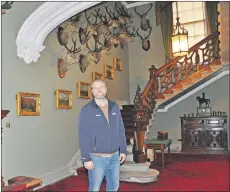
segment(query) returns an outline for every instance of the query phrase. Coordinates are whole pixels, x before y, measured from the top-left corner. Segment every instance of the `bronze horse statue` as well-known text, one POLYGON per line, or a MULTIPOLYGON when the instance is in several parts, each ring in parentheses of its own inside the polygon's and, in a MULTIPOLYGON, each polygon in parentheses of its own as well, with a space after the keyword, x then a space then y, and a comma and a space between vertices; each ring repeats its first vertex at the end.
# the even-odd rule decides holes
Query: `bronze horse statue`
POLYGON ((206 99, 205 97, 205 93, 202 93, 202 98, 198 96, 197 98, 196 98, 199 103, 199 107, 202 107, 202 104, 205 103, 205 107, 209 107, 210 101, 210 99, 206 99))

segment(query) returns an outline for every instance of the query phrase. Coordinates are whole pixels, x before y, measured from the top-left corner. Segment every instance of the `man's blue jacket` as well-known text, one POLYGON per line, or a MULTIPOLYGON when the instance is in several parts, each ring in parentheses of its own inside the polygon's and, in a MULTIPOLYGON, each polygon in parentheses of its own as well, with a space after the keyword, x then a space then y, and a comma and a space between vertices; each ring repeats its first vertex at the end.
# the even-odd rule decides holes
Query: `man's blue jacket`
POLYGON ((120 150, 120 153, 127 153, 126 139, 125 134, 124 126, 119 107, 117 104, 109 100, 108 99, 109 123, 105 117, 103 112, 93 98, 93 100, 86 105, 81 109, 78 121, 79 123, 79 142, 81 151, 82 161, 84 162, 91 161, 90 153, 113 153, 120 150))

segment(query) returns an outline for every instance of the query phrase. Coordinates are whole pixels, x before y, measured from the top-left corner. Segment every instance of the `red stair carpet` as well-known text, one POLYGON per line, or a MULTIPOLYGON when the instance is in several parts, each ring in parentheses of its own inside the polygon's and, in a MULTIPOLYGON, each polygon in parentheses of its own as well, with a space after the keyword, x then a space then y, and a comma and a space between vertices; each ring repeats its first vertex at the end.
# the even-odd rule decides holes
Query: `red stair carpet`
MULTIPOLYGON (((120 182, 120 186, 119 191, 174 191, 230 191, 229 180, 230 182, 229 171, 229 155, 179 155, 171 154, 171 163, 166 165, 164 169, 161 169, 161 164, 156 161, 153 165, 154 168, 160 171, 160 175, 157 181, 153 183, 141 184, 136 183, 120 182)), ((51 192, 60 191, 87 191, 88 185, 87 171, 83 167, 78 170, 78 176, 71 176, 63 180, 51 185, 50 185, 38 190, 41 191, 51 192)), ((104 181, 101 188, 101 191, 105 191, 105 181, 104 181)), ((157 156, 160 158, 160 155, 157 156)))

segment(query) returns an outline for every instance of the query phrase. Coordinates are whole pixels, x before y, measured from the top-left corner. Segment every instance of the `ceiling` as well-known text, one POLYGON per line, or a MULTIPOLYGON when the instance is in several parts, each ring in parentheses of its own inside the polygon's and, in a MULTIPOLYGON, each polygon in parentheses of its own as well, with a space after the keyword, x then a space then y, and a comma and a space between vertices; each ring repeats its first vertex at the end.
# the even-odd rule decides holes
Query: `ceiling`
POLYGON ((139 6, 150 3, 152 1, 121 1, 121 2, 127 9, 133 7, 139 6))

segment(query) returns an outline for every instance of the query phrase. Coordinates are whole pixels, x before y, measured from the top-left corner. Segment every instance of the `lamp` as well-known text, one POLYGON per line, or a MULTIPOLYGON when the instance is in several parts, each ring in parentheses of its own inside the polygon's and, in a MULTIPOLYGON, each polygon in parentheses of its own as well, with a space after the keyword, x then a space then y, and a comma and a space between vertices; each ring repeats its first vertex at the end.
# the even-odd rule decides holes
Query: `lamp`
POLYGON ((172 49, 173 55, 174 57, 181 56, 188 54, 188 48, 189 50, 188 41, 188 31, 183 27, 181 25, 179 21, 178 10, 178 4, 176 1, 176 9, 177 15, 176 19, 177 21, 175 29, 173 30, 172 37, 172 49))

